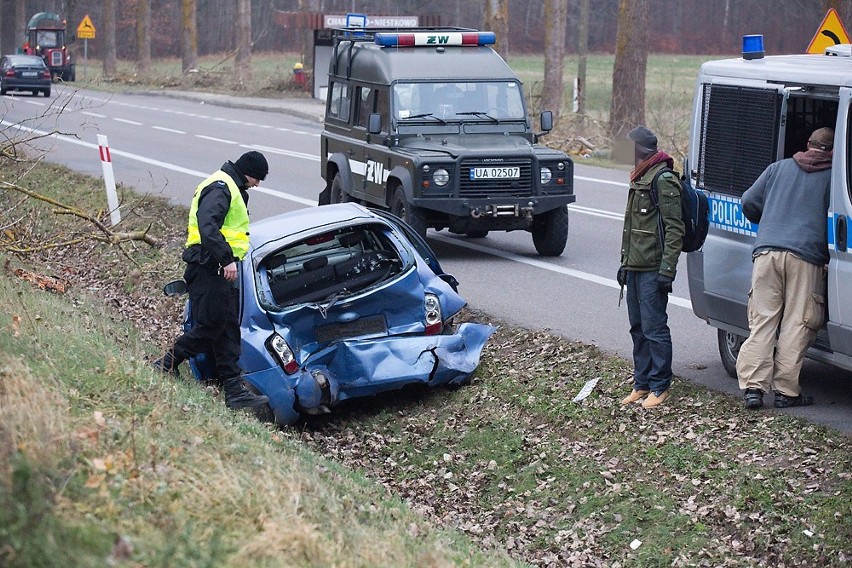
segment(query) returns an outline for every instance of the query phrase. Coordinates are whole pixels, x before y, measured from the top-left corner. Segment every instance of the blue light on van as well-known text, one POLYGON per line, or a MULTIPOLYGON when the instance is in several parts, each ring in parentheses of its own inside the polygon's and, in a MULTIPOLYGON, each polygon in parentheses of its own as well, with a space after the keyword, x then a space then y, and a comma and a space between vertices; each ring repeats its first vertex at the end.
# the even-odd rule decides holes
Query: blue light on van
POLYGON ((742 56, 744 60, 761 59, 765 56, 764 47, 763 36, 759 34, 755 35, 744 35, 742 38, 742 56))

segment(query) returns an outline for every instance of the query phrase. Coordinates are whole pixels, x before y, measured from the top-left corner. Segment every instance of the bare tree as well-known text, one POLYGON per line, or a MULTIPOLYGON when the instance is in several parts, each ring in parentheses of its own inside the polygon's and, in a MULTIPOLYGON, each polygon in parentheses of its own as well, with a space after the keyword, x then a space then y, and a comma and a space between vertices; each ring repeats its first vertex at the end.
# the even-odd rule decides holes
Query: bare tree
POLYGON ((577 112, 581 115, 585 113, 585 93, 587 69, 589 29, 590 9, 590 0, 580 0, 580 14, 578 34, 578 44, 577 48, 578 52, 578 105, 577 112))
POLYGON ((115 75, 117 70, 116 17, 116 9, 115 0, 104 0, 103 9, 103 35, 105 47, 105 51, 103 61, 103 72, 106 77, 111 77, 115 75))
POLYGON ((241 84, 245 84, 250 78, 251 74, 251 0, 237 0, 236 35, 237 44, 235 62, 235 70, 238 80, 241 84))
POLYGON ((563 0, 545 0, 544 9, 544 35, 545 43, 544 76, 544 84, 542 92, 542 108, 552 110, 555 121, 558 121, 561 115, 562 102, 564 90, 564 62, 567 19, 567 3, 563 0))
POLYGON ((647 30, 649 18, 649 0, 620 0, 613 77, 609 128, 611 138, 616 139, 622 137, 633 127, 644 122, 645 84, 648 51, 647 40, 647 30))
POLYGON ((492 31, 496 34, 496 42, 495 49, 504 59, 508 57, 509 49, 509 0, 485 0, 484 29, 492 31))
POLYGON ((182 71, 185 72, 197 68, 198 52, 197 21, 197 5, 196 0, 182 0, 181 27, 181 39, 182 71))
POLYGON ((137 70, 141 72, 148 72, 151 68, 151 38, 150 34, 151 22, 151 7, 150 0, 137 0, 137 15, 136 28, 137 56, 136 60, 137 70))
POLYGON ((26 32, 26 28, 28 20, 27 9, 27 4, 26 0, 16 0, 15 4, 14 25, 15 31, 13 48, 15 52, 22 45, 26 32))

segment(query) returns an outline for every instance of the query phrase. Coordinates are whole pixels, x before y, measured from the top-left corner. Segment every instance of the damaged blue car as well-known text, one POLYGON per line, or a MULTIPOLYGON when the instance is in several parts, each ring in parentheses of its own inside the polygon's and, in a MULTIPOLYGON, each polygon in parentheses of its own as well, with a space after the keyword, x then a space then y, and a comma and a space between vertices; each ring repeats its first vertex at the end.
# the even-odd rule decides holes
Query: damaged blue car
MULTIPOLYGON (((248 385, 269 397, 269 407, 276 423, 291 424, 304 414, 323 414, 342 401, 420 383, 431 386, 465 384, 478 365, 482 348, 494 330, 493 326, 473 323, 452 324, 453 318, 465 305, 453 277, 444 273, 426 241, 397 217, 350 202, 295 211, 251 223, 251 247, 240 268, 242 354, 240 360, 248 385)), ((214 380, 211 363, 203 354, 189 362, 195 376, 201 381, 214 380)))

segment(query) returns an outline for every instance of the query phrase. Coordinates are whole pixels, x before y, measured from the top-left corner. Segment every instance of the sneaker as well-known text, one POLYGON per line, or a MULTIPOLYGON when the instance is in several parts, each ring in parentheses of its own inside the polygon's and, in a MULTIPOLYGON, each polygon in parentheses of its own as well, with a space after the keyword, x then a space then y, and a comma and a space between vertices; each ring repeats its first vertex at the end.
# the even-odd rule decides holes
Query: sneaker
POLYGON ((647 409, 656 407, 663 404, 670 396, 669 389, 657 395, 656 393, 651 393, 645 400, 642 404, 642 408, 647 409))
POLYGON ((746 388, 744 395, 744 408, 753 410, 763 407, 763 390, 752 388, 746 388))
POLYGON ((810 406, 814 402, 813 397, 801 395, 794 397, 786 396, 776 390, 774 403, 774 407, 779 408, 810 406))
POLYGON ((644 397, 649 394, 650 390, 636 390, 634 389, 628 396, 621 401, 621 405, 625 405, 636 402, 644 397))

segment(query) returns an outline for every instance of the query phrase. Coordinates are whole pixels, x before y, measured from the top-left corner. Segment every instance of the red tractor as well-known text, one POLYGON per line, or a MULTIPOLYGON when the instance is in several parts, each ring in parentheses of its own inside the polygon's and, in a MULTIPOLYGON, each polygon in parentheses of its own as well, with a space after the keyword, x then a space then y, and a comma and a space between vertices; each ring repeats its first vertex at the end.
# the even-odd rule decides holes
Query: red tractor
POLYGON ((23 53, 42 57, 54 78, 58 77, 65 81, 76 81, 76 69, 66 48, 65 43, 66 21, 62 19, 56 13, 40 12, 33 16, 27 25, 25 42, 22 48, 23 53))

